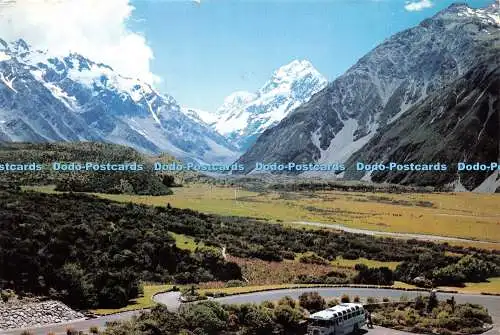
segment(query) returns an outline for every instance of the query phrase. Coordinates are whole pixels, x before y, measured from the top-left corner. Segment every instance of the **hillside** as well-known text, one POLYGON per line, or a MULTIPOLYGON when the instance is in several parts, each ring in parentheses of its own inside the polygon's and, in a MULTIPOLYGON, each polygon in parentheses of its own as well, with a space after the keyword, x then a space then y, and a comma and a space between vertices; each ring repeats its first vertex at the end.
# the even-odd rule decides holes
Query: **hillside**
POLYGON ((441 162, 450 164, 454 170, 447 173, 377 171, 368 175, 372 181, 433 186, 437 185, 454 184, 455 188, 491 192, 500 191, 500 179, 497 172, 485 171, 470 171, 456 172, 456 162, 497 162, 500 158, 500 53, 494 57, 486 59, 448 87, 427 98, 422 104, 413 108, 398 120, 385 128, 358 152, 347 161, 346 177, 351 178, 365 177, 364 173, 353 173, 355 161, 382 162, 441 162))
MULTIPOLYGON (((352 155, 359 150, 364 151, 372 147, 374 142, 365 147, 373 138, 394 136, 386 133, 405 122, 404 126, 408 130, 415 126, 416 116, 400 119, 408 114, 419 113, 426 109, 425 103, 432 101, 455 99, 459 100, 481 96, 481 91, 455 92, 453 86, 458 89, 464 80, 469 80, 469 91, 473 80, 467 79, 467 75, 477 77, 485 65, 496 67, 500 43, 500 32, 499 3, 483 9, 473 9, 463 4, 454 4, 413 28, 395 34, 364 56, 344 74, 332 82, 305 104, 296 109, 276 126, 264 132, 257 141, 238 161, 246 166, 249 174, 257 162, 336 163, 347 163, 351 167, 355 157, 384 159, 388 157, 365 154, 352 155)), ((460 127, 443 129, 440 136, 421 136, 419 140, 424 141, 427 148, 431 148, 437 138, 446 137, 449 151, 446 155, 447 163, 452 159, 454 163, 465 157, 482 161, 497 160, 493 152, 498 149, 498 140, 495 148, 472 154, 472 147, 458 154, 454 147, 462 148, 461 137, 483 137, 483 142, 495 143, 495 137, 487 138, 481 127, 476 127, 468 134, 469 128, 457 118, 460 114, 441 111, 452 125, 460 122, 460 127)), ((433 158, 426 155, 412 155, 412 150, 422 145, 414 136, 405 140, 406 147, 395 143, 389 150, 398 163, 410 161, 410 157, 421 159, 433 158)), ((493 104, 490 110, 495 111, 499 92, 492 87, 487 98, 493 104)), ((473 176, 474 182, 467 181, 465 187, 478 186, 487 177, 484 173, 473 176)), ((455 182, 459 177, 441 176, 438 181, 444 183, 455 182)), ((380 175, 373 180, 387 180, 400 181, 403 177, 383 179, 380 175)), ((350 172, 346 176, 362 178, 350 172)), ((404 179, 409 183, 414 183, 417 179, 404 179)), ((493 113, 490 125, 494 124, 495 113, 493 113)), ((485 112, 486 108, 479 108, 478 113, 485 112)), ((490 77, 491 84, 495 84, 495 79, 490 77)), ((365 163, 379 163, 375 160, 365 163)))
POLYGON ((82 143, 47 143, 37 144, 0 142, 0 161, 3 165, 7 164, 39 164, 43 166, 42 170, 8 171, 0 172, 0 183, 14 184, 19 186, 38 185, 56 185, 56 189, 68 191, 82 191, 89 192, 163 195, 171 193, 169 187, 179 184, 186 178, 197 178, 198 174, 194 172, 183 171, 177 172, 166 180, 167 173, 152 172, 152 165, 154 161, 169 163, 176 160, 172 157, 166 154, 159 156, 150 156, 140 153, 130 147, 112 144, 86 142, 82 143), (85 171, 73 172, 60 170, 56 171, 51 167, 54 162, 68 163, 72 162, 81 163, 91 162, 98 164, 104 164, 113 163, 117 164, 130 163, 136 163, 143 166, 143 171, 85 171))

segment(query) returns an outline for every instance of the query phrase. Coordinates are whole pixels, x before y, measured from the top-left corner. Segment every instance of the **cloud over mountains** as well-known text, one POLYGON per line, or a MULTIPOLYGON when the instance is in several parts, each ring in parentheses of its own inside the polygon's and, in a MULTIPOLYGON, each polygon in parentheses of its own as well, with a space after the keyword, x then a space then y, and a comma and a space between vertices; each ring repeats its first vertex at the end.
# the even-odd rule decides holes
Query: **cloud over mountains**
POLYGON ((151 83, 160 80, 150 71, 150 63, 153 58, 153 51, 148 45, 145 37, 138 33, 130 30, 127 26, 127 21, 131 18, 134 8, 129 0, 0 0, 0 30, 4 39, 14 40, 23 38, 37 49, 44 49, 58 55, 63 55, 73 52, 79 53, 97 61, 111 65, 118 71, 127 76, 136 77, 151 83))

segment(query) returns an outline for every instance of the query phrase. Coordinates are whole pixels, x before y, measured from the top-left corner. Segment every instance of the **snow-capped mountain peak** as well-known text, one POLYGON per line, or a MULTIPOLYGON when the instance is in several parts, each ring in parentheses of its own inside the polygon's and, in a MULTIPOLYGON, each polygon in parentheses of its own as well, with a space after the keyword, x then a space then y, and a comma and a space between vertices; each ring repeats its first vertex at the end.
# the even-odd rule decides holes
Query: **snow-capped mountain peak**
POLYGON ((225 98, 223 103, 221 107, 217 110, 216 114, 223 114, 230 109, 237 108, 254 100, 259 96, 255 93, 244 91, 238 91, 231 94, 225 98))
POLYGON ((144 152, 155 153, 167 152, 181 159, 202 162, 231 162, 239 154, 234 146, 230 145, 227 140, 205 124, 195 122, 183 114, 173 97, 158 92, 150 85, 138 79, 122 76, 107 65, 94 62, 82 55, 73 53, 65 56, 56 56, 48 51, 34 50, 22 39, 9 44, 0 39, 0 79, 0 135, 0 140, 37 142, 52 141, 101 141, 127 145, 144 152))
POLYGON ((321 84, 325 84, 326 80, 314 67, 308 60, 295 60, 290 63, 281 67, 275 71, 271 79, 259 90, 259 94, 263 95, 264 94, 293 91, 293 83, 303 80, 312 79, 316 79, 321 84))
POLYGON ((185 114, 195 120, 201 120, 210 125, 217 131, 242 150, 251 145, 264 130, 275 125, 296 108, 310 99, 312 95, 324 88, 327 84, 327 80, 319 73, 308 60, 295 60, 276 70, 264 86, 254 93, 243 91, 237 91, 227 97, 215 113, 211 114, 197 112, 192 109, 185 109, 185 114))

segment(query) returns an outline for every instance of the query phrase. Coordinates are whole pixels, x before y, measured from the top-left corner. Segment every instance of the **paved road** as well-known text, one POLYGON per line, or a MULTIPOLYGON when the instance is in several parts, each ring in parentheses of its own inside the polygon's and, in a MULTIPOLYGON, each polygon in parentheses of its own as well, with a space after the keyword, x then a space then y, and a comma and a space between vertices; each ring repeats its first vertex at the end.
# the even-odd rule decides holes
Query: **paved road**
MULTIPOLYGON (((266 300, 275 301, 285 296, 289 296, 296 299, 304 292, 315 291, 319 292, 324 297, 338 297, 343 294, 347 294, 351 296, 370 297, 382 298, 387 297, 398 300, 403 294, 413 298, 419 295, 426 294, 426 292, 408 291, 385 289, 361 288, 308 288, 304 289, 291 289, 252 293, 214 299, 218 302, 230 304, 253 303, 260 303, 266 300)), ((438 293, 438 299, 442 300, 451 298, 451 296, 455 296, 457 303, 463 303, 468 302, 483 305, 488 309, 496 325, 493 329, 483 334, 486 335, 500 335, 500 297, 494 296, 453 294, 445 293, 438 293)), ((179 305, 175 297, 169 293, 166 293, 155 296, 155 301, 175 307, 179 305)), ((386 334, 388 335, 409 334, 404 332, 400 332, 379 327, 375 329, 367 331, 369 335, 381 335, 386 334)))
POLYGON ((424 234, 402 233, 382 231, 373 230, 348 227, 340 224, 333 224, 316 222, 304 221, 298 222, 292 222, 292 223, 323 228, 327 228, 339 230, 351 233, 367 235, 376 235, 387 236, 396 238, 413 239, 428 241, 470 242, 479 243, 500 244, 500 242, 490 241, 485 241, 461 238, 455 237, 434 235, 424 234))
MULTIPOLYGON (((397 299, 404 294, 411 298, 426 292, 418 292, 384 289, 358 288, 315 288, 313 289, 297 289, 279 290, 238 295, 215 299, 222 303, 259 303, 266 300, 277 300, 285 296, 290 296, 297 299, 300 294, 313 290, 318 292, 325 297, 337 297, 343 294, 349 294, 350 296, 371 297, 381 298, 386 297, 397 299)), ((89 320, 77 321, 65 324, 47 326, 29 329, 30 332, 35 335, 45 335, 51 332, 57 334, 61 334, 65 333, 67 328, 72 328, 78 331, 88 331, 89 327, 96 326, 102 328, 110 321, 130 319, 133 315, 137 315, 141 312, 126 312, 118 314, 89 320)), ((446 299, 454 295, 457 303, 462 303, 467 302, 481 304, 487 308, 492 316, 496 326, 484 335, 500 335, 500 297, 479 295, 466 295, 458 294, 438 293, 438 299, 446 299)), ((170 292, 157 295, 154 300, 165 305, 171 310, 176 310, 180 305, 178 292, 170 292)), ((408 333, 396 331, 379 327, 375 327, 377 328, 368 330, 367 335, 402 335, 408 333)), ((0 332, 0 335, 19 335, 22 330, 10 330, 12 331, 0 332)))

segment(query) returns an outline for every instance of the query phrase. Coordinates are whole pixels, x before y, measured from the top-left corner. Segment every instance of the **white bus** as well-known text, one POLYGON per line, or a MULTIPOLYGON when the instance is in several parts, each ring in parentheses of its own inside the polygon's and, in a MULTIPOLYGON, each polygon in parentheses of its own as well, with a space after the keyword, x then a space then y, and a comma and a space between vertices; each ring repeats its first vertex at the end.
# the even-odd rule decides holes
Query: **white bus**
POLYGON ((366 319, 365 310, 361 304, 351 303, 344 303, 313 314, 308 318, 307 335, 342 335, 351 333, 358 330, 365 325, 366 319))

